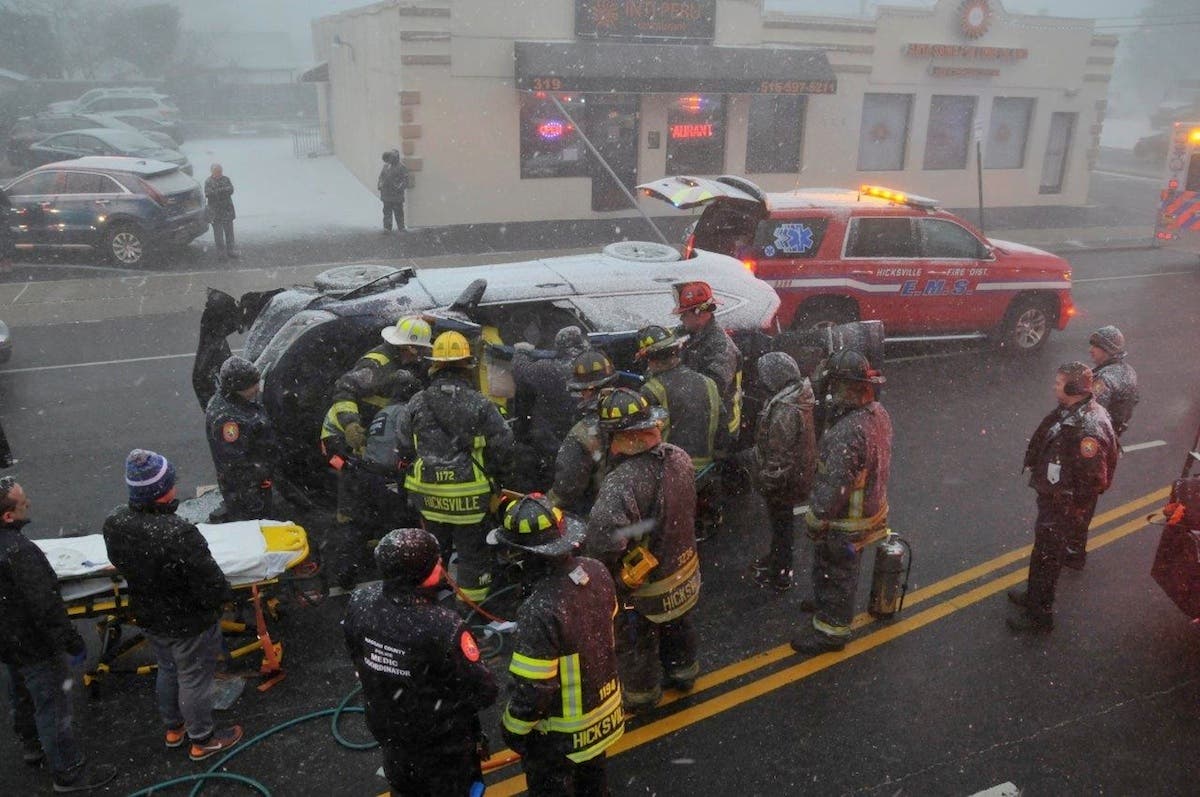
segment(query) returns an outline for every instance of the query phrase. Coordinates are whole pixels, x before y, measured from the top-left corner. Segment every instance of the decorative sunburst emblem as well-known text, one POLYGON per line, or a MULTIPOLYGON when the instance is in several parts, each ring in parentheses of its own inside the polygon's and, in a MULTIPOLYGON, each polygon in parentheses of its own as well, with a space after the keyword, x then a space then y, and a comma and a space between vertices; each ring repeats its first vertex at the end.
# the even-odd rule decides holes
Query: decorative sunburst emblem
POLYGON ((871 129, 869 133, 872 141, 875 143, 882 143, 888 140, 891 136, 891 132, 889 126, 883 122, 877 122, 871 129))
POLYGON ((620 0, 595 0, 592 6, 591 13, 595 26, 599 29, 614 28, 618 26, 620 21, 620 0))
POLYGON ((963 0, 959 7, 959 20, 961 32, 969 39, 978 39, 986 33, 990 26, 993 14, 989 0, 963 0))

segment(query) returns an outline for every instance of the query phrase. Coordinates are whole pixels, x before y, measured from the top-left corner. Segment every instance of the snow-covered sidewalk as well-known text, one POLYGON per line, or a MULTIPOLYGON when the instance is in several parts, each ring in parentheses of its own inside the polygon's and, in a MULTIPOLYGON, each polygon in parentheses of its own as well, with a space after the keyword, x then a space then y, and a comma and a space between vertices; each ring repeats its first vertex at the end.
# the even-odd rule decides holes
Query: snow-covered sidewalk
POLYGON ((357 232, 379 230, 381 207, 378 197, 366 188, 334 157, 294 158, 291 138, 230 138, 187 140, 180 148, 193 163, 196 179, 203 183, 212 163, 220 163, 235 186, 234 200, 237 212, 236 235, 240 244, 258 244, 357 232))

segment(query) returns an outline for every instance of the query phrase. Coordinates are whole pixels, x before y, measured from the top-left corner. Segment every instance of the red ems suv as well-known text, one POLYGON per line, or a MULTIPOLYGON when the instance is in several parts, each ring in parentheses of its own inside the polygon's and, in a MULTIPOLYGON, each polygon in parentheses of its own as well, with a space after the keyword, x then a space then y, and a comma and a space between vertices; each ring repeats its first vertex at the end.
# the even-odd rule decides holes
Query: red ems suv
POLYGON ((937 201, 871 185, 857 190, 816 188, 769 194, 741 176, 706 178, 675 176, 639 186, 643 194, 666 201, 680 210, 705 206, 687 243, 686 257, 693 248, 735 256, 758 277, 774 287, 782 300, 778 321, 784 328, 807 328, 821 322, 882 321, 889 340, 994 338, 1003 348, 1024 353, 1043 347, 1052 328, 1064 329, 1073 313, 1070 264, 1056 255, 1017 243, 987 239, 965 220, 939 208, 937 201))

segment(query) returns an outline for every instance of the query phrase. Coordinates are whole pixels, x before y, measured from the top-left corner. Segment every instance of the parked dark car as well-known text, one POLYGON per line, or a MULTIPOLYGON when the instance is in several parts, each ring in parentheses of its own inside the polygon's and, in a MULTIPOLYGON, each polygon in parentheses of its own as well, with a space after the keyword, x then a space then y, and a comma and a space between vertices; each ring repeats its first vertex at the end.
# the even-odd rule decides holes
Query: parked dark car
POLYGON ((144 134, 155 133, 165 134, 178 146, 184 142, 184 134, 180 122, 176 119, 162 119, 155 116, 145 115, 135 111, 117 113, 95 114, 95 118, 115 120, 144 134))
POLYGON ((155 252, 171 245, 185 245, 207 230, 205 201, 200 184, 174 164, 145 159, 94 156, 44 165, 26 173, 4 186, 14 208, 10 223, 18 250, 96 250, 119 266, 133 267, 143 265, 155 252))
POLYGON ((30 162, 28 151, 30 146, 54 134, 77 130, 110 127, 121 129, 130 129, 123 123, 109 122, 92 115, 64 113, 45 113, 18 119, 10 129, 6 147, 6 157, 9 164, 21 168, 31 168, 37 164, 30 162))
POLYGON ((167 148, 138 132, 103 128, 92 128, 57 134, 31 145, 28 150, 28 158, 32 165, 38 165, 87 156, 120 156, 152 160, 174 164, 186 174, 192 175, 192 167, 186 156, 176 150, 167 148))

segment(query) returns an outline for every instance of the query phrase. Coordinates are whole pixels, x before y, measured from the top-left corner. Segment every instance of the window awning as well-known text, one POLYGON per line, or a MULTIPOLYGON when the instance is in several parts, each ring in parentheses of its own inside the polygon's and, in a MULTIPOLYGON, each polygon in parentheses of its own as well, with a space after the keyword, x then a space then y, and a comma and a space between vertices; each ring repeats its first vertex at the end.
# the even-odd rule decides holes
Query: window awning
POLYGON ((610 42, 520 42, 515 43, 516 80, 519 89, 537 91, 657 93, 836 94, 836 79, 823 51, 773 48, 610 42))
POLYGON ((297 82, 329 82, 329 65, 327 61, 320 63, 301 73, 297 82))

